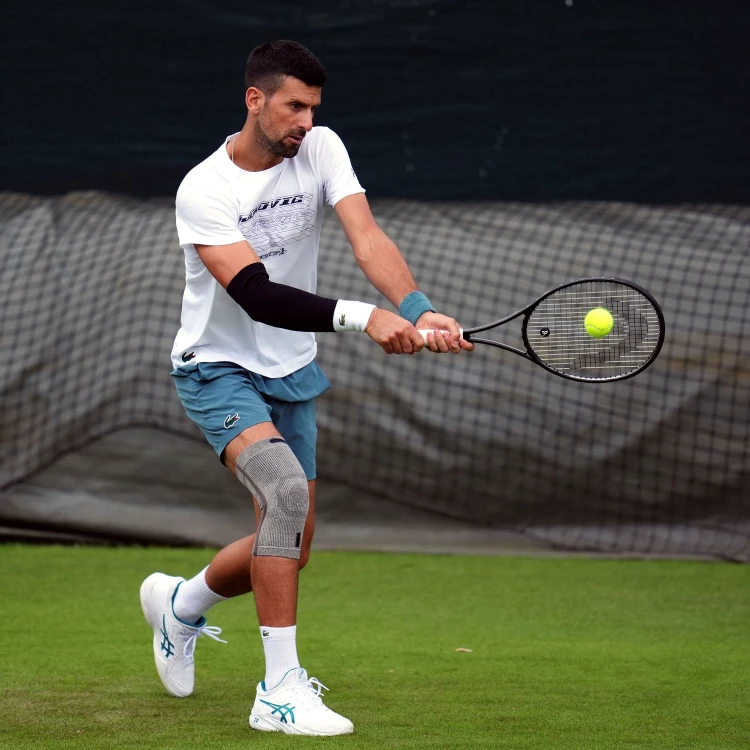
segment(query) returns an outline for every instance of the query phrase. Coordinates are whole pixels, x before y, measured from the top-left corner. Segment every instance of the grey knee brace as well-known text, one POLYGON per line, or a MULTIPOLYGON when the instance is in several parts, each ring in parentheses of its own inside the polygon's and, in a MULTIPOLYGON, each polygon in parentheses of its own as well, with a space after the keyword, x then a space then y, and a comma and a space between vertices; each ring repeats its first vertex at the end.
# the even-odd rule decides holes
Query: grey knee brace
POLYGON ((259 440, 247 448, 239 455, 235 463, 237 477, 256 497, 262 513, 257 531, 253 554, 260 556, 272 556, 299 559, 303 532, 309 507, 309 496, 307 480, 303 470, 288 444, 281 437, 259 440))

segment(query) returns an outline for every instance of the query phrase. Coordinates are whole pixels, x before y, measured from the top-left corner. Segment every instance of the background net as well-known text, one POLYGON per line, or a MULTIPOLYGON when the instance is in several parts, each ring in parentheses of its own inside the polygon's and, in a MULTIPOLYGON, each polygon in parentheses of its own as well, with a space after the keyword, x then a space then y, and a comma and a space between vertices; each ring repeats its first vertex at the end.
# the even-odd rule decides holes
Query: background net
MULTIPOLYGON (((666 343, 654 366, 625 382, 597 385, 565 381, 510 353, 484 348, 468 356, 387 357, 364 334, 319 335, 319 359, 334 386, 318 405, 320 501, 325 504, 327 482, 344 486, 352 506, 364 495, 480 526, 516 531, 551 546, 572 550, 703 555, 743 560, 750 551, 750 348, 747 334, 750 232, 750 208, 690 205, 658 208, 619 203, 469 204, 375 201, 375 218, 404 252, 420 284, 440 309, 457 316, 464 326, 478 325, 519 309, 552 286, 586 275, 617 275, 640 283, 660 301, 666 317, 666 343)), ((0 304, 2 359, 0 366, 0 522, 7 526, 79 529, 135 539, 213 541, 210 519, 236 502, 223 496, 239 491, 214 458, 209 492, 192 484, 191 466, 164 462, 158 471, 131 463, 124 481, 150 488, 168 510, 168 522, 145 506, 140 519, 118 525, 117 498, 103 491, 103 510, 92 514, 84 504, 23 493, 30 479, 61 457, 120 429, 148 428, 149 450, 157 454, 182 435, 208 456, 212 451, 182 411, 169 376, 169 350, 178 325, 184 274, 171 201, 123 199, 95 193, 74 193, 58 199, 6 194, 0 201, 0 304)), ((337 222, 327 220, 321 242, 319 293, 383 303, 358 269, 337 222)), ((86 467, 93 489, 115 459, 101 455, 86 467)), ((500 332, 509 344, 521 346, 519 328, 511 325, 500 332)))

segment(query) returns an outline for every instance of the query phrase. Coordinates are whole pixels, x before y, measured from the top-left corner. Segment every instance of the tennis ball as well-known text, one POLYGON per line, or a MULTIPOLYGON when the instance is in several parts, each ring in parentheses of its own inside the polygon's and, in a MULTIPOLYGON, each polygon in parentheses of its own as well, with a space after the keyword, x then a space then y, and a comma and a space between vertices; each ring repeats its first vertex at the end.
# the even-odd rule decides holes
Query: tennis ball
POLYGON ((587 333, 594 338, 601 338, 609 334, 613 328, 614 322, 612 315, 606 308, 598 307, 589 311, 584 320, 584 326, 587 333))

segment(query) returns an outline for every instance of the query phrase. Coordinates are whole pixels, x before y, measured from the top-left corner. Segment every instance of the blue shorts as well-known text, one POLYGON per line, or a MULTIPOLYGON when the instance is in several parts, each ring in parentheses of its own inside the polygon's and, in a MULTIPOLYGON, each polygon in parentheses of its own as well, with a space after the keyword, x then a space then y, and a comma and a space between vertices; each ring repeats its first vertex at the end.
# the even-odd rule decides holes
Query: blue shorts
POLYGON ((179 397, 190 419, 196 423, 223 462, 223 452, 229 442, 247 428, 263 422, 272 422, 290 446, 309 480, 316 478, 316 450, 317 430, 314 399, 330 387, 330 383, 315 361, 283 378, 267 378, 230 362, 195 363, 175 368, 171 374, 174 379, 179 397))

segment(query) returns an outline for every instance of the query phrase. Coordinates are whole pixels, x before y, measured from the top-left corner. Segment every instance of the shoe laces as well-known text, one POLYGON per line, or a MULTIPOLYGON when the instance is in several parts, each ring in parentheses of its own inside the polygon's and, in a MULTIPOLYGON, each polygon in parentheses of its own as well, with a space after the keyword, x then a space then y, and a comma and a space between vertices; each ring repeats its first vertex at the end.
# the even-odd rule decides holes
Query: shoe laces
POLYGON ((198 627, 188 638, 185 643, 184 650, 184 656, 189 661, 193 661, 194 652, 196 647, 197 639, 201 636, 205 635, 219 642, 226 644, 228 642, 218 637, 222 632, 221 628, 217 626, 209 626, 205 624, 198 627))
POLYGON ((322 690, 328 690, 327 686, 323 685, 316 677, 311 677, 305 682, 299 683, 298 689, 304 697, 306 702, 325 707, 322 701, 322 690))

